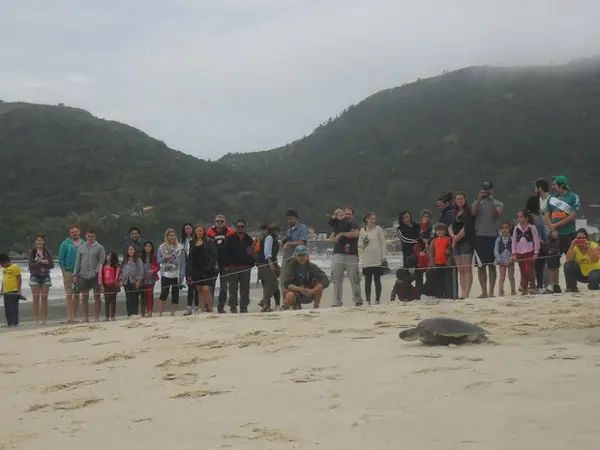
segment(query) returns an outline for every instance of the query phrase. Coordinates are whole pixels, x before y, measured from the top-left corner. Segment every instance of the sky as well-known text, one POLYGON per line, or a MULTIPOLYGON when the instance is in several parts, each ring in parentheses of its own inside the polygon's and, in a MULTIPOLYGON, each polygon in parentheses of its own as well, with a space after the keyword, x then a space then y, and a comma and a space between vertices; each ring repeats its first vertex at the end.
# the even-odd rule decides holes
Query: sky
POLYGON ((55 104, 63 103, 89 110, 93 115, 130 124, 176 149, 206 159, 216 159, 229 152, 259 151, 281 146, 311 133, 319 124, 375 92, 425 77, 472 65, 515 65, 563 63, 572 59, 600 54, 600 0, 451 0, 103 0, 97 2, 77 0, 0 0, 0 100, 55 104))

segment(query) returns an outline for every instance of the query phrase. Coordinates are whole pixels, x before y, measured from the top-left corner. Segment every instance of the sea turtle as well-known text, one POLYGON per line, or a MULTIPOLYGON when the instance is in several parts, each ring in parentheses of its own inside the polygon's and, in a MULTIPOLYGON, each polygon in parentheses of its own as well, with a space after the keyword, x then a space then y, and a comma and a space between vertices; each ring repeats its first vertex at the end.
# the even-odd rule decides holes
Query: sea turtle
POLYGON ((430 345, 448 345, 453 344, 458 345, 466 342, 477 343, 488 342, 487 336, 488 331, 477 325, 462 320, 445 317, 435 317, 421 320, 415 327, 401 331, 399 334, 400 339, 407 341, 411 341, 420 340, 423 344, 430 345))

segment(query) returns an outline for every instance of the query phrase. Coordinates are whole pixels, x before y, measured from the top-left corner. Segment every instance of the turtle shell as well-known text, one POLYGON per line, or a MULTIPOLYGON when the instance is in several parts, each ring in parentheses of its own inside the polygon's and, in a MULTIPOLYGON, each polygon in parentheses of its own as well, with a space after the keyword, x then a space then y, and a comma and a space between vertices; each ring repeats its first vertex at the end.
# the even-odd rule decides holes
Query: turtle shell
POLYGON ((418 323, 417 328, 428 330, 438 335, 452 337, 480 334, 488 334, 488 331, 478 325, 461 320, 447 317, 436 317, 424 319, 418 323))

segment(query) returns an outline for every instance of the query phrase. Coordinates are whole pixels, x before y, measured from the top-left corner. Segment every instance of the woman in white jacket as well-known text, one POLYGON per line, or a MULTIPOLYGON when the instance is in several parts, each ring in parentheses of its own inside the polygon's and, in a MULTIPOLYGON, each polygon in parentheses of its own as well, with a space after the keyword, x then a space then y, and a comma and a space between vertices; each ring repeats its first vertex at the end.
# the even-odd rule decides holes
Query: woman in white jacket
POLYGON ((385 234, 380 226, 376 225, 376 214, 371 212, 365 215, 364 220, 365 225, 360 231, 358 245, 362 252, 362 269, 365 280, 365 291, 367 304, 371 305, 371 293, 373 278, 375 281, 375 304, 379 304, 382 290, 381 278, 387 265, 387 248, 385 234))

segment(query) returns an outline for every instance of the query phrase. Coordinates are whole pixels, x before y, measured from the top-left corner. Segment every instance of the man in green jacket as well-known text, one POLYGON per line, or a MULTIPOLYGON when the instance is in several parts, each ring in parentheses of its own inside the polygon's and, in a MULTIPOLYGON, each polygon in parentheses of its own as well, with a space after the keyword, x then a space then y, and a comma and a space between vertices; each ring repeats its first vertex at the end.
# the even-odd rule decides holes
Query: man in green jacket
POLYGON ((318 308, 323 292, 329 285, 330 281, 324 271, 320 269, 317 265, 309 261, 308 248, 303 245, 298 245, 294 251, 294 257, 284 266, 282 276, 283 284, 285 291, 284 299, 285 297, 284 307, 287 309, 301 309, 302 304, 314 303, 314 308, 318 308))
POLYGON ((82 242, 80 235, 80 229, 76 225, 72 225, 69 230, 69 237, 62 242, 59 248, 58 261, 62 272, 64 287, 66 295, 67 311, 67 323, 71 323, 76 315, 79 303, 79 292, 73 289, 74 284, 73 273, 76 259, 77 251, 82 242))

